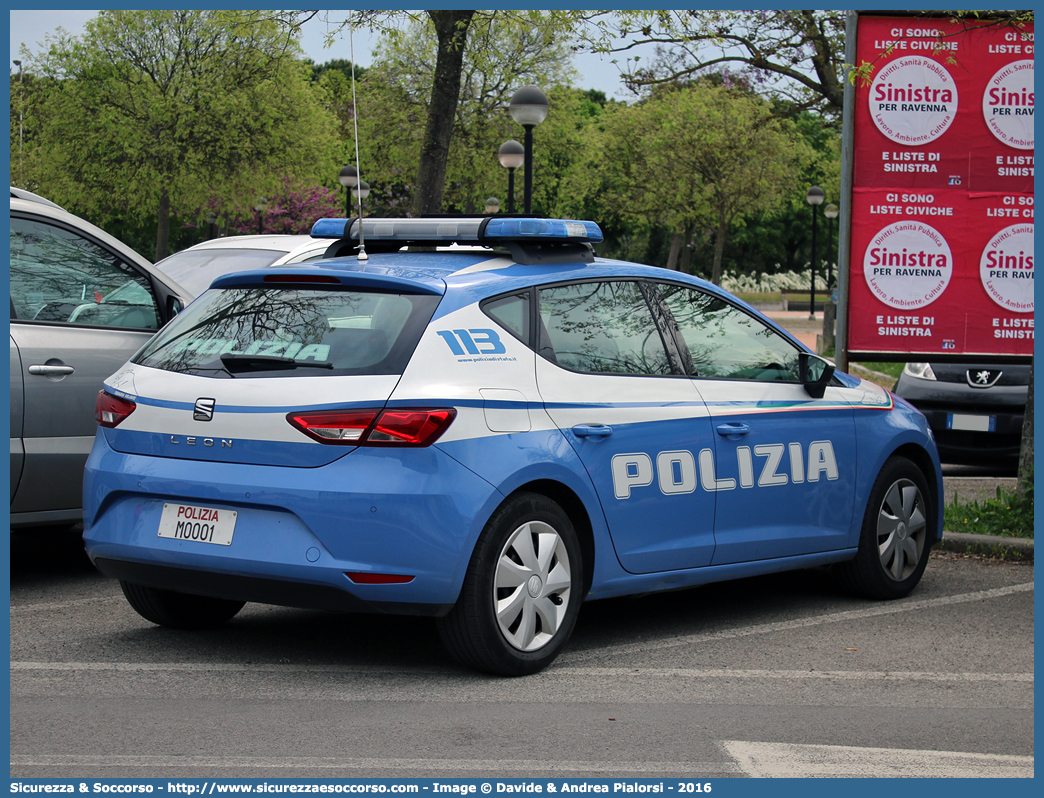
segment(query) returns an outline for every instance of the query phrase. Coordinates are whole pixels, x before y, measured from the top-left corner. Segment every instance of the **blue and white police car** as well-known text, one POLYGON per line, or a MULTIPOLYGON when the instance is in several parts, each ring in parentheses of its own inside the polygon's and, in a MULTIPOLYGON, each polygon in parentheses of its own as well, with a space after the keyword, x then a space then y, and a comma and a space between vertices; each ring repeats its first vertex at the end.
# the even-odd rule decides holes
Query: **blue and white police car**
POLYGON ((118 578, 131 607, 152 623, 179 628, 213 627, 230 620, 246 603, 433 616, 449 653, 462 664, 505 676, 533 673, 550 664, 568 642, 581 601, 668 589, 791 569, 833 565, 850 587, 873 599, 903 597, 917 585, 941 529, 942 475, 931 432, 922 414, 884 389, 837 371, 754 310, 715 286, 673 271, 594 257, 601 232, 593 222, 496 216, 475 218, 320 220, 312 235, 332 238, 325 260, 222 276, 106 382, 97 407, 99 429, 85 475, 85 539, 89 557, 103 573, 118 578), (355 256, 361 234, 367 259, 355 256))

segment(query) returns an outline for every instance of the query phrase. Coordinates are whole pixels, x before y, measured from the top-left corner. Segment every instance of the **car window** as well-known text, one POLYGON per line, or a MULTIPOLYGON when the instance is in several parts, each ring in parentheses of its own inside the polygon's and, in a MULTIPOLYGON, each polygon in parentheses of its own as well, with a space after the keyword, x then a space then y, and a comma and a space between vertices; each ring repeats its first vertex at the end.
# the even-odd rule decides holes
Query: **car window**
POLYGON ((254 249, 218 248, 217 249, 195 250, 189 249, 172 255, 157 263, 155 267, 189 291, 193 296, 197 296, 207 290, 214 279, 225 274, 264 268, 286 255, 285 251, 254 249))
POLYGON ((687 357, 683 352, 683 360, 690 374, 702 378, 781 381, 798 382, 798 348, 758 319, 724 300, 700 290, 669 284, 659 284, 659 289, 688 350, 687 357))
POLYGON ((354 374, 401 374, 437 304, 440 297, 391 293, 259 288, 236 288, 207 291, 176 317, 132 362, 168 371, 212 377, 303 377, 354 374))
POLYGON ((12 217, 10 228, 10 291, 16 319, 110 327, 157 329, 159 313, 148 279, 107 249, 71 230, 41 221, 12 217))
POLYGON ((482 310, 518 339, 524 343, 529 344, 530 313, 530 302, 529 292, 522 293, 494 299, 482 303, 482 310))
POLYGON ((539 290, 540 319, 543 327, 540 353, 565 368, 578 372, 644 375, 666 375, 673 373, 663 343, 645 299, 637 283, 630 281, 600 281, 550 287, 539 290))

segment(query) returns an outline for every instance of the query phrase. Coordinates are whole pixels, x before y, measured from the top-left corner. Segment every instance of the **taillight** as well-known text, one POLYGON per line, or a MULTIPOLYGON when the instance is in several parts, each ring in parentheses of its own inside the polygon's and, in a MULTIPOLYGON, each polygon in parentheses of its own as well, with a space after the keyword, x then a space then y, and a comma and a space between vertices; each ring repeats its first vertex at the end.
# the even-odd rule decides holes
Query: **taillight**
POLYGON ((108 428, 115 428, 136 409, 136 404, 132 401, 119 398, 103 390, 99 392, 96 407, 95 419, 100 426, 108 428))
POLYGON ((454 408, 401 408, 384 410, 369 409, 365 410, 327 411, 292 413, 287 415, 288 422, 315 440, 327 444, 362 446, 404 446, 423 447, 434 443, 448 427, 457 413, 454 408))

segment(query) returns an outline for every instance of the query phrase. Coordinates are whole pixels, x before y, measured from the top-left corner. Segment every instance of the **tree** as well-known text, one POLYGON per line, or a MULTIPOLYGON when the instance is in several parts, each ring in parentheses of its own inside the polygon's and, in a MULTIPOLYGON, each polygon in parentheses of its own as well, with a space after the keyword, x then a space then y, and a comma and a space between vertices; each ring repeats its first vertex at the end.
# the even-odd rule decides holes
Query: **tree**
MULTIPOLYGON (((575 12, 588 48, 596 52, 627 54, 642 45, 657 44, 657 59, 649 68, 641 64, 638 57, 628 58, 624 78, 636 89, 693 78, 707 70, 737 68, 763 93, 792 101, 789 111, 816 110, 840 119, 846 75, 844 41, 847 12, 832 10, 738 10, 720 11, 694 10, 653 10, 610 12, 575 12)), ((956 11, 921 11, 925 18, 945 18, 949 24, 939 40, 962 35, 969 27, 987 24, 1019 28, 1033 22, 1033 10, 1004 12, 956 11)), ((873 64, 860 64, 850 77, 871 72, 873 64)))
POLYGON ((798 10, 714 11, 702 10, 651 10, 618 12, 614 17, 592 17, 593 28, 587 32, 588 46, 599 52, 626 53, 643 44, 659 44, 658 60, 648 68, 632 58, 624 78, 635 87, 644 87, 690 79, 709 69, 720 71, 736 65, 758 89, 793 101, 795 111, 813 108, 840 115, 843 104, 845 11, 798 10))
POLYGON ((811 160, 813 154, 791 121, 775 116, 765 100, 737 90, 702 83, 682 89, 659 92, 645 102, 617 113, 608 129, 605 161, 621 172, 623 179, 616 184, 620 202, 628 205, 630 212, 659 220, 682 236, 673 243, 672 268, 681 243, 690 239, 694 230, 707 228, 713 237, 712 281, 720 284, 725 243, 736 224, 745 216, 774 211, 793 194, 804 165, 811 160))
POLYGON ((91 215, 118 214, 140 219, 152 215, 157 219, 155 258, 167 255, 172 207, 199 207, 208 195, 256 196, 266 181, 275 181, 277 174, 333 174, 334 125, 308 81, 307 67, 296 59, 296 42, 273 16, 258 11, 104 11, 87 25, 83 38, 62 35, 33 63, 37 70, 52 81, 40 122, 40 136, 49 146, 39 153, 38 178, 52 196, 91 215))
MULTIPOLYGON (((317 219, 344 217, 344 207, 337 199, 337 193, 335 189, 307 183, 284 176, 277 181, 275 189, 266 196, 267 202, 264 213, 263 227, 266 234, 282 234, 295 235, 308 234, 317 219)), ((225 234, 256 234, 258 229, 256 213, 250 201, 238 206, 231 206, 217 197, 197 216, 204 217, 208 211, 224 219, 225 234)))
MULTIPOLYGON (((521 133, 509 116, 506 109, 512 93, 520 86, 534 82, 550 91, 576 77, 571 64, 573 54, 563 34, 545 19, 538 25, 520 26, 500 15, 477 16, 468 30, 453 132, 454 147, 448 152, 443 205, 455 207, 469 213, 481 208, 482 201, 502 184, 506 176, 495 155, 502 142, 521 133)), ((374 80, 381 80, 390 89, 399 88, 399 95, 423 116, 427 109, 431 77, 436 67, 437 53, 436 40, 431 23, 425 20, 410 24, 404 32, 383 44, 375 54, 374 80)), ((540 127, 541 152, 546 152, 543 143, 550 120, 540 127)), ((569 112, 556 106, 554 117, 569 112)))
POLYGON ((422 143, 414 206, 417 213, 435 213, 441 209, 445 185, 446 171, 454 120, 459 99, 467 29, 475 12, 468 10, 429 10, 428 14, 437 35, 437 54, 424 139, 422 143))
MULTIPOLYGON (((469 29, 473 26, 480 28, 494 21, 522 28, 531 28, 571 30, 577 18, 575 12, 528 10, 516 11, 496 10, 484 11, 430 10, 423 13, 434 28, 437 43, 435 67, 432 73, 425 129, 420 150, 414 206, 419 213, 436 213, 442 208, 450 149, 462 83, 466 55, 472 52, 480 58, 495 52, 468 47, 469 29)), ((396 24, 405 21, 418 22, 424 18, 414 12, 396 11, 356 11, 348 14, 339 28, 367 27, 371 30, 379 30, 394 38, 403 35, 396 24)))

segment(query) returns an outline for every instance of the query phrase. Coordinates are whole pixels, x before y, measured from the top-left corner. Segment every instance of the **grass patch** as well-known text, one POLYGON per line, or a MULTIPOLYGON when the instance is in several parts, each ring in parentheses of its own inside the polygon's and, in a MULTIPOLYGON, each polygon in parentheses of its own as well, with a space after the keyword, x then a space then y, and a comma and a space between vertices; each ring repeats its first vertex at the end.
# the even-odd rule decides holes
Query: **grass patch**
POLYGON ((757 302, 780 302, 781 298, 779 290, 774 292, 736 292, 734 295, 746 302, 750 303, 757 302))
POLYGON ((987 499, 981 502, 960 503, 958 497, 944 508, 944 528, 951 532, 1034 539, 1034 514, 1032 477, 1026 492, 1021 499, 1014 490, 998 487, 996 498, 987 499))
POLYGON ((896 379, 899 377, 905 365, 903 362, 860 362, 859 365, 877 372, 886 374, 896 379))

